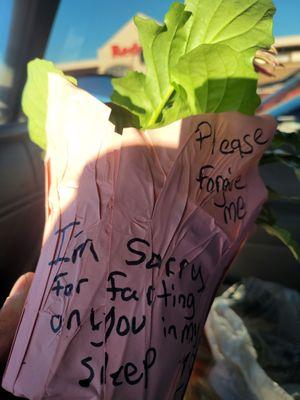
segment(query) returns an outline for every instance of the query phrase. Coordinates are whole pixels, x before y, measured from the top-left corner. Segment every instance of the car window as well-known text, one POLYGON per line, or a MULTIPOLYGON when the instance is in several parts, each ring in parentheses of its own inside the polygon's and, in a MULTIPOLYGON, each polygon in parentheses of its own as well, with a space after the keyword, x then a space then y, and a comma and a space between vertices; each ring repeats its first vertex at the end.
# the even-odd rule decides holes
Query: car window
POLYGON ((11 60, 13 56, 13 50, 11 44, 12 38, 10 37, 11 33, 10 28, 13 11, 13 1, 7 0, 0 1, 0 71, 0 125, 8 121, 10 116, 10 95, 14 80, 14 71, 11 65, 11 60))
POLYGON ((59 6, 52 28, 49 38, 45 54, 45 58, 56 63, 61 63, 91 58, 96 54, 97 45, 95 44, 94 33, 95 35, 94 28, 99 22, 99 16, 91 6, 83 7, 82 2, 74 2, 66 0, 61 0, 59 6))

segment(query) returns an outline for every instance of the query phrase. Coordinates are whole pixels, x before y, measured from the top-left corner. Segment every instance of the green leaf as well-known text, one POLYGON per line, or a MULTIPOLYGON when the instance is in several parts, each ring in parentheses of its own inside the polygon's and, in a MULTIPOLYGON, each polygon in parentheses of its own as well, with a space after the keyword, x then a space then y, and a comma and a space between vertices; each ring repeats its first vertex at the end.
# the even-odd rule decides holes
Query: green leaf
POLYGON ((276 162, 282 163, 292 168, 299 168, 300 166, 300 156, 286 152, 282 150, 277 150, 273 151, 266 151, 263 156, 261 160, 261 164, 267 164, 276 162))
POLYGON ((256 223, 260 225, 262 224, 275 225, 276 223, 276 217, 273 212, 268 205, 269 204, 264 204, 261 210, 260 214, 257 219, 256 223))
POLYGON ((154 125, 162 110, 170 99, 174 91, 171 81, 170 71, 177 62, 180 57, 185 53, 185 45, 188 35, 186 23, 192 14, 185 11, 183 4, 178 3, 174 3, 165 17, 165 25, 160 25, 152 19, 136 16, 135 23, 139 32, 140 41, 143 48, 143 52, 145 63, 147 67, 147 75, 135 72, 129 72, 126 77, 111 80, 115 90, 112 96, 112 101, 130 111, 139 117, 140 122, 140 126, 144 127, 154 125))
POLYGON ((294 196, 288 196, 278 192, 271 188, 272 187, 267 186, 268 192, 268 200, 271 201, 282 200, 291 202, 295 203, 299 203, 300 201, 300 197, 294 196))
MULTIPOLYGON (((25 114, 28 118, 28 127, 31 140, 44 150, 46 150, 47 145, 46 140, 46 123, 47 113, 48 91, 48 79, 49 73, 54 73, 64 77, 63 72, 56 68, 53 63, 45 60, 36 59, 28 63, 27 76, 27 81, 23 92, 22 101, 22 107, 25 114)), ((76 79, 69 77, 65 77, 71 82, 76 85, 77 83, 76 79)))
POLYGON ((298 180, 300 181, 300 168, 298 167, 296 168, 294 168, 294 172, 298 180))
POLYGON ((147 71, 146 75, 139 73, 130 73, 125 77, 113 80, 114 91, 112 101, 136 115, 139 119, 139 124, 143 129, 166 125, 178 119, 195 114, 208 112, 239 111, 252 115, 260 102, 256 93, 257 76, 252 65, 252 60, 258 48, 269 48, 273 42, 272 29, 272 17, 275 11, 271 0, 186 0, 185 6, 179 3, 174 3, 165 17, 164 26, 148 18, 136 17, 135 22, 138 29, 147 71))
POLYGON ((288 167, 293 169, 295 174, 299 181, 300 179, 300 156, 293 154, 290 153, 279 149, 280 150, 273 150, 266 151, 260 161, 260 165, 268 164, 273 163, 280 163, 285 165, 288 167))
POLYGON ((277 131, 273 139, 272 144, 272 148, 275 149, 282 148, 282 147, 291 149, 292 152, 299 153, 300 151, 300 132, 287 133, 283 132, 277 131))
POLYGON ((270 235, 276 237, 284 243, 289 249, 297 261, 300 262, 300 249, 299 245, 293 238, 290 232, 276 225, 269 225, 261 222, 260 226, 270 235))
POLYGON ((259 104, 259 98, 256 92, 256 74, 253 69, 251 57, 246 57, 244 53, 237 52, 230 47, 222 44, 200 45, 180 59, 173 73, 174 80, 186 93, 187 102, 193 114, 204 113, 228 111, 237 110, 246 114, 253 114, 259 104))
POLYGON ((278 226, 276 223, 276 217, 273 212, 268 205, 269 204, 264 204, 260 214, 256 222, 260 226, 270 235, 276 237, 284 243, 289 249, 297 261, 300 262, 300 249, 299 245, 293 238, 290 232, 283 228, 278 226))
POLYGON ((253 47, 260 48, 268 48, 273 44, 272 27, 272 18, 275 12, 275 8, 270 0, 186 0, 187 10, 192 12, 194 17, 193 22, 191 26, 189 38, 187 45, 187 51, 190 51, 199 45, 199 41, 206 44, 211 43, 222 43, 228 45, 237 51, 244 51, 253 47))

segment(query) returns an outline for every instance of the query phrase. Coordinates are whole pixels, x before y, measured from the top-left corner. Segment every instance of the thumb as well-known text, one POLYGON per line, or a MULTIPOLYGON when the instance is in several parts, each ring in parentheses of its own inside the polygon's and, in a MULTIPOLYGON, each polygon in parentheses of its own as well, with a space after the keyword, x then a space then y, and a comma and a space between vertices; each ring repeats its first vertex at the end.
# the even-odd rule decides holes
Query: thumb
POLYGON ((29 272, 20 277, 15 283, 13 287, 0 312, 0 360, 4 361, 7 356, 14 337, 15 332, 20 318, 25 301, 33 279, 35 273, 29 272))
POLYGON ((18 278, 10 292, 10 293, 4 304, 6 304, 13 296, 22 294, 26 296, 27 296, 29 290, 34 276, 34 272, 29 272, 24 274, 18 278))

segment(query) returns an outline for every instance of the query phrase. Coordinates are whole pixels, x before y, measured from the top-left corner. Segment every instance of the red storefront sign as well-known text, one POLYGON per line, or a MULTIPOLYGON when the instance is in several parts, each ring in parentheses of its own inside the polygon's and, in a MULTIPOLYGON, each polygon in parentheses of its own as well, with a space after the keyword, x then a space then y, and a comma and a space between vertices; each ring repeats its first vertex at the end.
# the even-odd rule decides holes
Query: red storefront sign
POLYGON ((112 53, 113 57, 122 57, 130 55, 138 55, 140 54, 142 50, 140 45, 138 43, 134 43, 132 46, 128 47, 123 47, 119 45, 112 45, 111 48, 112 53))

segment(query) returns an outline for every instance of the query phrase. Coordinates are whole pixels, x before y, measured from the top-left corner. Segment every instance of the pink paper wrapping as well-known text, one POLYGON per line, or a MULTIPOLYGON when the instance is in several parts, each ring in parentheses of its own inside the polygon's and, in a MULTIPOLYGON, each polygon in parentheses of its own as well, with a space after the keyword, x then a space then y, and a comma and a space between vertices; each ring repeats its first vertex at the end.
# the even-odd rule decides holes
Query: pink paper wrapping
POLYGON ((251 230, 267 192, 258 173, 257 162, 270 142, 276 125, 271 117, 249 117, 235 112, 194 116, 159 129, 143 132, 131 128, 124 131, 122 136, 114 132, 114 127, 109 121, 110 108, 57 75, 51 75, 47 121, 48 153, 46 162, 49 187, 47 199, 48 214, 43 245, 34 281, 25 306, 3 380, 3 387, 15 394, 32 399, 92 399, 182 399, 190 375, 207 314, 217 289, 230 263, 251 230))

